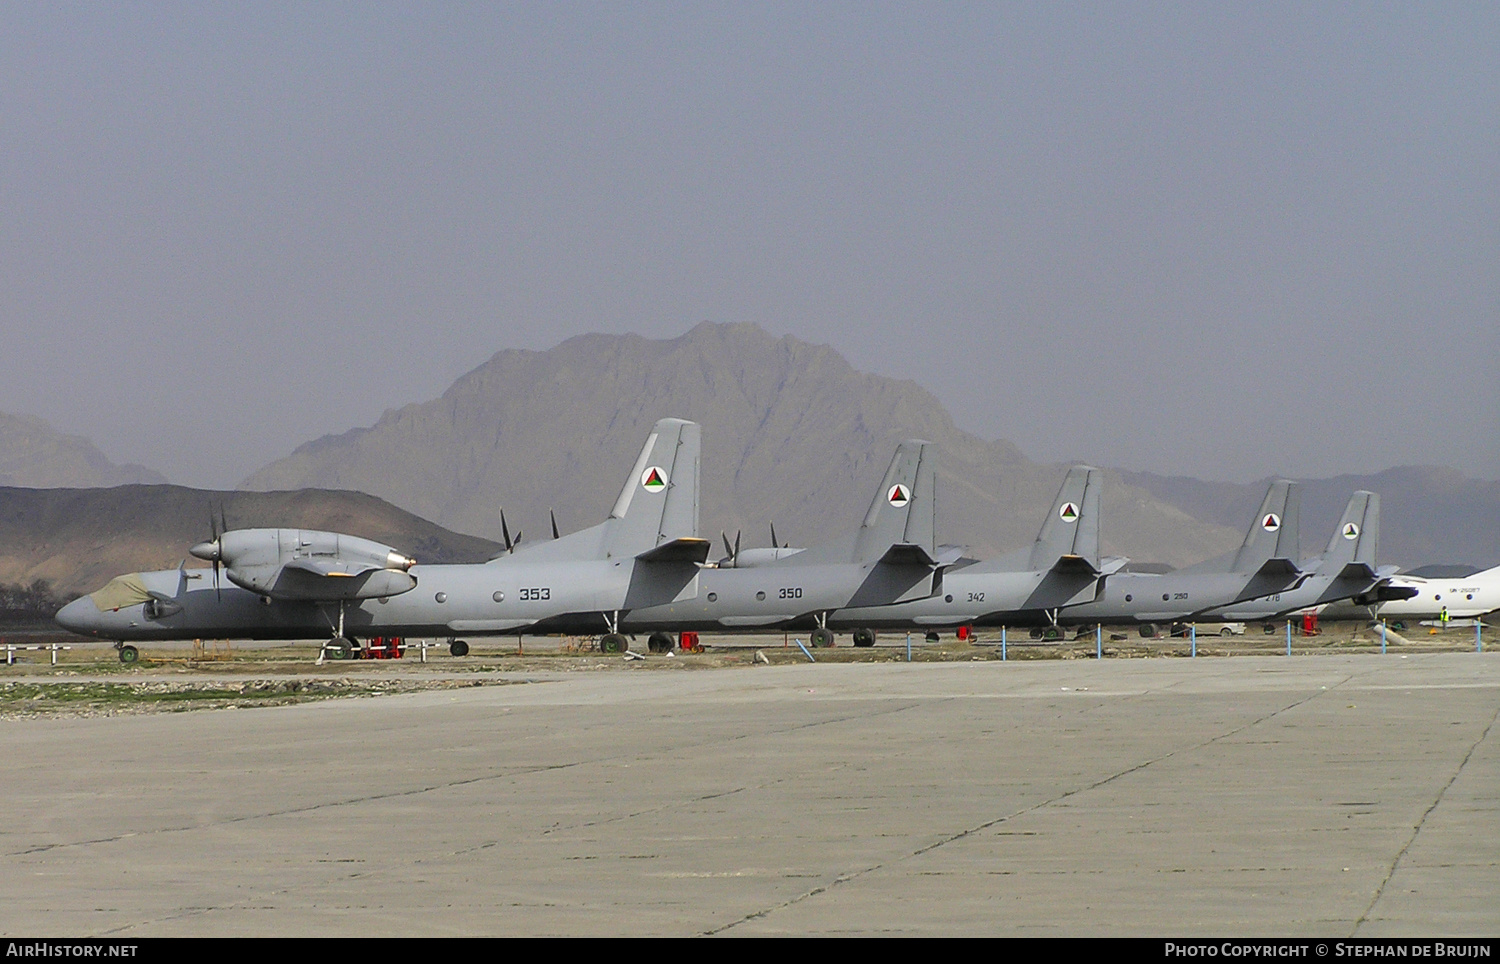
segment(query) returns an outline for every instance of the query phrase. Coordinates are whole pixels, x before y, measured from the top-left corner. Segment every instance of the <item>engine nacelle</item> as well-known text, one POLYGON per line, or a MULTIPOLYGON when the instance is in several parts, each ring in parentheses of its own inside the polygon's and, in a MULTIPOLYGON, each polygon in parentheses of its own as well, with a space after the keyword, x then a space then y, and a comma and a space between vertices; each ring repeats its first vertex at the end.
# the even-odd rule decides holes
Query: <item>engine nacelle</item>
POLYGON ((358 537, 325 531, 292 529, 249 529, 227 531, 214 540, 196 545, 189 551, 196 557, 224 564, 226 577, 241 588, 272 598, 316 601, 351 600, 389 597, 411 590, 417 581, 408 571, 417 561, 386 545, 358 537))

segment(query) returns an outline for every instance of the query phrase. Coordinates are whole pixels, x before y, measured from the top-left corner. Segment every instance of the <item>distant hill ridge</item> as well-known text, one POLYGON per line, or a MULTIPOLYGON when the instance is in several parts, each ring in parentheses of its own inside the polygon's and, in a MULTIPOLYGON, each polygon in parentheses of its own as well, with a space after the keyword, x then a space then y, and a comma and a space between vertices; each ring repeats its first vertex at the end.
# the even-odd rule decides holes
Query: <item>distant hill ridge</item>
MULTIPOLYGON (((1031 463, 1009 442, 984 440, 960 430, 934 395, 914 383, 858 372, 835 350, 791 337, 774 338, 755 325, 703 323, 674 340, 594 333, 573 338, 546 352, 505 350, 456 381, 440 398, 388 412, 373 426, 315 440, 247 478, 242 486, 256 491, 313 487, 365 490, 455 530, 499 536, 497 508, 503 504, 511 527, 538 532, 554 507, 564 528, 579 528, 602 520, 651 425, 664 415, 690 418, 704 425, 702 528, 707 535, 744 530, 745 545, 766 545, 772 521, 781 540, 810 545, 859 523, 896 444, 908 437, 926 438, 940 447, 938 539, 968 545, 985 556, 1024 544, 1034 537, 1067 467, 1031 463)), ((1200 522, 1112 475, 1106 496, 1104 541, 1111 551, 1180 565, 1226 551, 1239 541, 1238 528, 1200 522)))
POLYGON ((158 473, 137 465, 118 465, 112 462, 88 439, 60 432, 41 419, 32 416, 0 413, 0 486, 52 487, 65 486, 85 487, 108 486, 137 483, 163 483, 167 480, 158 473))
POLYGON ((282 526, 338 531, 370 538, 408 552, 424 563, 480 562, 500 549, 489 540, 453 533, 365 493, 312 490, 270 493, 218 492, 167 485, 130 485, 99 489, 66 489, 0 488, 0 584, 25 584, 44 578, 66 596, 95 590, 117 574, 174 567, 185 560, 191 568, 206 565, 188 556, 188 547, 210 537, 210 515, 222 510, 230 527, 282 526))
MULTIPOLYGON (((704 425, 702 532, 742 531, 745 547, 767 544, 769 522, 783 541, 810 545, 858 524, 893 449, 902 438, 923 437, 939 444, 938 537, 988 557, 1033 539, 1066 466, 1033 464, 1008 442, 984 440, 959 430, 934 396, 914 383, 858 372, 831 347, 771 336, 755 325, 704 324, 673 340, 597 334, 575 337, 547 351, 504 350, 456 381, 441 397, 387 412, 375 425, 313 440, 252 475, 236 495, 162 485, 137 485, 90 495, 86 488, 161 480, 138 466, 114 466, 85 439, 60 434, 36 418, 0 415, 0 479, 44 494, 0 491, 0 583, 44 578, 81 592, 120 572, 175 564, 208 528, 208 502, 228 499, 230 523, 330 528, 378 539, 430 561, 486 558, 495 542, 456 534, 461 531, 499 538, 498 509, 531 540, 545 535, 551 507, 565 532, 602 521, 651 424, 665 414, 694 418, 704 425)), ((1350 492, 1361 487, 1382 493, 1384 511, 1380 560, 1410 567, 1435 563, 1480 568, 1500 564, 1500 483, 1472 480, 1451 469, 1403 467, 1376 474, 1306 482, 1302 529, 1304 554, 1320 552, 1350 492)), ((1103 541, 1107 552, 1131 556, 1137 570, 1200 561, 1236 546, 1267 483, 1237 484, 1107 470, 1103 541)))
MULTIPOLYGON (((1404 466, 1369 475, 1346 475, 1303 482, 1301 538, 1304 555, 1320 554, 1330 538, 1351 493, 1361 488, 1381 495, 1381 528, 1379 550, 1381 561, 1405 565, 1437 564, 1471 571, 1500 564, 1500 483, 1471 479, 1448 467, 1404 466)), ((1227 525, 1252 516, 1271 479, 1245 484, 1206 482, 1196 479, 1127 472, 1121 478, 1196 518, 1227 525)))

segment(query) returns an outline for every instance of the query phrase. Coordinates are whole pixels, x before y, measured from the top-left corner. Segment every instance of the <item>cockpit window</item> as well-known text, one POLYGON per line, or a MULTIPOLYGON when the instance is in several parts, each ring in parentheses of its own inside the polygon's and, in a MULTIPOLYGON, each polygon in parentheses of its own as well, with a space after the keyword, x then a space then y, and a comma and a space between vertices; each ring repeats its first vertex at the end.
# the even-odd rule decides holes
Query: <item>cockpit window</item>
POLYGON ((140 572, 115 577, 106 586, 89 595, 101 612, 139 605, 151 598, 140 572))

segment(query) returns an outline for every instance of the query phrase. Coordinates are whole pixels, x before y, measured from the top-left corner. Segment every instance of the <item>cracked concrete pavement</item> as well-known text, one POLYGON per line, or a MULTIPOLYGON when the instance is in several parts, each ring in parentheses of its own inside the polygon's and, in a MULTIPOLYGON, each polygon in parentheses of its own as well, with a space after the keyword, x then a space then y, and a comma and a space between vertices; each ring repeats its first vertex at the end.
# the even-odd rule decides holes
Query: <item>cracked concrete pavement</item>
POLYGON ((776 934, 1493 936, 1500 928, 1500 661, 1490 654, 1212 659, 758 666, 689 673, 600 672, 524 683, 276 707, 106 718, 11 720, 0 726, 0 931, 7 935, 771 935, 776 934))

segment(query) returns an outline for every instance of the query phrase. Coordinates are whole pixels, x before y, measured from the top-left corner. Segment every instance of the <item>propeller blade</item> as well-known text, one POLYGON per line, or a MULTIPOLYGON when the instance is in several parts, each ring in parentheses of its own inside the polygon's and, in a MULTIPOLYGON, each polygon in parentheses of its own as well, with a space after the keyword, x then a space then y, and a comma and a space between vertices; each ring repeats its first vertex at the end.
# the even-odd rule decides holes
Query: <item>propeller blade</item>
POLYGON ((554 540, 560 538, 560 536, 554 512, 549 507, 549 514, 551 521, 552 536, 554 540))
POLYGON ((740 550, 741 536, 741 531, 737 531, 736 539, 734 544, 733 557, 735 566, 737 567, 738 554, 740 550))
POLYGON ((502 534, 507 553, 513 551, 514 543, 510 536, 502 507, 499 511, 500 519, 502 527, 502 534))
POLYGON ((778 545, 776 534, 773 521, 770 525, 771 537, 771 547, 775 549, 778 545))
MULTIPOLYGON (((221 551, 221 544, 220 540, 221 534, 211 501, 209 507, 212 553, 213 584, 215 589, 216 601, 221 601, 221 597, 219 577, 219 570, 221 551)), ((222 506, 220 514, 222 517, 222 506)))
POLYGON ((721 538, 723 542, 726 554, 725 559, 729 560, 733 558, 734 552, 727 538, 727 533, 721 531, 721 538))

